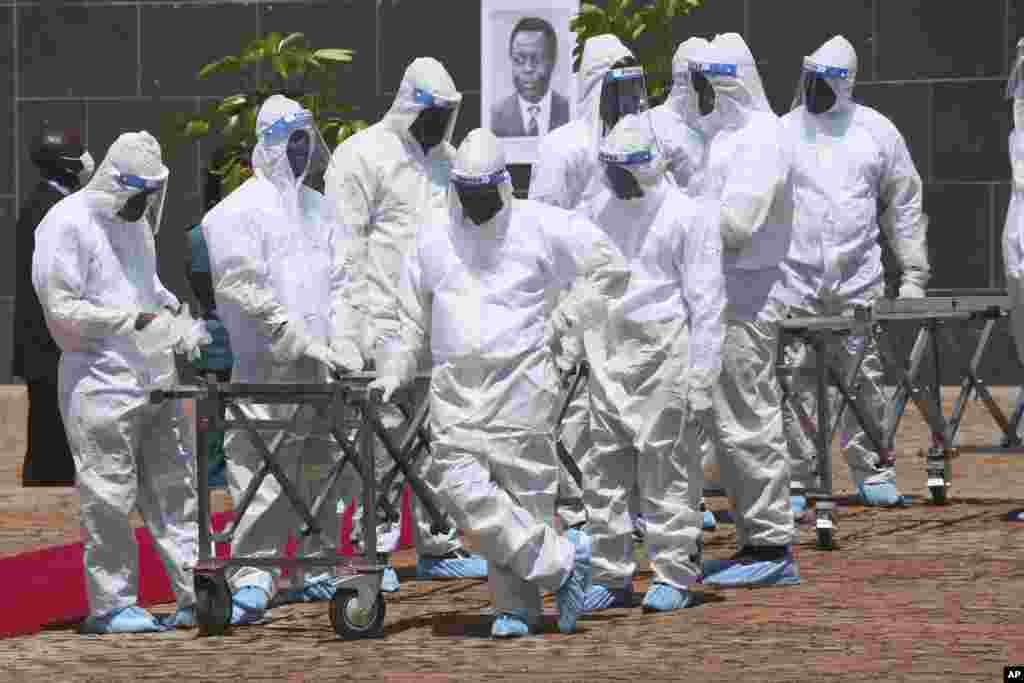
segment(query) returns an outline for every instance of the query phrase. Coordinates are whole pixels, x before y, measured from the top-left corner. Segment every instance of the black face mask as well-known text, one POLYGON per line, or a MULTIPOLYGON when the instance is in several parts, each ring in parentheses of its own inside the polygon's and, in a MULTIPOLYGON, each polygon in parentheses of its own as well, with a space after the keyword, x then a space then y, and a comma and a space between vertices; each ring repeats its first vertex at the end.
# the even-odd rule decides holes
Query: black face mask
MULTIPOLYGON (((599 105, 599 114, 607 130, 611 130, 624 115, 640 113, 644 108, 646 100, 645 83, 644 79, 630 79, 619 81, 603 81, 599 105)), ((639 65, 638 61, 634 58, 626 57, 616 62, 611 68, 611 70, 639 65)))
POLYGON ((453 110, 436 107, 432 107, 422 111, 410 127, 410 131, 413 136, 420 144, 423 149, 424 153, 428 153, 430 149, 441 143, 444 139, 453 110))
POLYGON ((141 219, 147 207, 147 202, 151 192, 142 191, 130 198, 123 207, 117 214, 120 218, 128 222, 134 222, 141 219))
POLYGON ((289 138, 286 152, 291 169, 296 178, 300 177, 306 171, 310 156, 310 141, 309 132, 302 130, 292 132, 289 138))
POLYGON ((701 73, 693 73, 691 77, 691 82, 698 98, 698 109, 701 116, 707 116, 714 111, 716 103, 716 95, 713 87, 709 80, 701 73))
POLYGON ((609 184, 614 194, 621 200, 625 200, 644 197, 643 191, 635 177, 632 173, 623 167, 615 164, 605 164, 605 174, 609 184))
POLYGON ((830 110, 835 104, 837 99, 834 91, 826 80, 816 75, 808 77, 805 87, 805 96, 806 110, 814 114, 821 114, 830 110))
POLYGON ((467 186, 455 184, 455 188, 462 206, 464 215, 477 225, 481 225, 494 218, 504 206, 499 190, 498 185, 467 186))

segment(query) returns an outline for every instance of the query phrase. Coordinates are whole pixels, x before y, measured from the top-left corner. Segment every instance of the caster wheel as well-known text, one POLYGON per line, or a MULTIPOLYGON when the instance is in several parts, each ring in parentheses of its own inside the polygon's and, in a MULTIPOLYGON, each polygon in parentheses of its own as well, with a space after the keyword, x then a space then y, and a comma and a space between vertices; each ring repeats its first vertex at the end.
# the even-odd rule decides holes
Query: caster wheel
POLYGON ((337 590, 331 601, 330 608, 330 619, 332 626, 339 637, 346 639, 356 639, 380 637, 383 631, 383 625, 386 609, 383 594, 379 593, 372 607, 368 610, 360 609, 358 602, 358 592, 354 590, 337 590))
POLYGON ((931 486, 929 489, 933 502, 937 505, 944 505, 948 503, 947 492, 947 488, 944 484, 940 486, 931 486))
POLYGON ((827 528, 817 528, 817 545, 819 549, 826 550, 834 550, 834 542, 833 529, 827 528))
POLYGON ((196 597, 196 617, 200 635, 223 635, 229 626, 232 613, 232 595, 226 579, 222 573, 208 574, 197 573, 194 577, 194 585, 196 597))

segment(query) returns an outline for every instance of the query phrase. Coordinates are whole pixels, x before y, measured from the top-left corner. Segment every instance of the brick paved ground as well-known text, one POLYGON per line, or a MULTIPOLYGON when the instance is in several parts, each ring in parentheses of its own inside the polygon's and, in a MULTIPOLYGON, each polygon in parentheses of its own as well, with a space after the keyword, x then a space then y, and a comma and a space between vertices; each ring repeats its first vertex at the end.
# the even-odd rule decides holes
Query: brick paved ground
MULTIPOLYGON (((803 584, 781 589, 703 591, 700 607, 664 616, 648 616, 635 609, 611 610, 583 621, 577 636, 558 634, 552 602, 545 634, 514 643, 490 641, 486 583, 476 581, 418 582, 409 577, 415 557, 407 550, 394 558, 405 578, 400 595, 387 600, 386 638, 368 642, 335 641, 324 604, 279 608, 272 624, 237 629, 226 637, 197 639, 192 631, 146 636, 82 638, 69 627, 53 627, 36 636, 0 641, 0 680, 96 681, 153 679, 321 681, 330 680, 435 681, 492 680, 545 681, 749 680, 760 681, 920 681, 1001 680, 1003 664, 1024 662, 1024 525, 1009 525, 1001 519, 1008 510, 1024 505, 1024 463, 1008 455, 965 455, 955 462, 954 504, 941 508, 927 504, 922 463, 915 452, 925 444, 921 421, 911 414, 899 431, 899 472, 904 491, 916 497, 908 509, 882 511, 849 505, 840 508, 837 551, 817 551, 812 531, 804 528, 798 552, 803 584)), ((77 499, 73 491, 27 492, 15 487, 21 442, 9 440, 0 456, 0 555, 77 538, 77 499)), ((962 442, 964 446, 990 444, 995 430, 976 403, 972 405, 962 442)), ((725 524, 707 537, 707 555, 722 558, 733 552, 733 529, 725 524)), ((837 461, 835 485, 840 492, 851 492, 845 469, 837 461)), ((711 507, 722 508, 725 500, 712 499, 711 507)), ((635 589, 646 589, 647 573, 635 589)))

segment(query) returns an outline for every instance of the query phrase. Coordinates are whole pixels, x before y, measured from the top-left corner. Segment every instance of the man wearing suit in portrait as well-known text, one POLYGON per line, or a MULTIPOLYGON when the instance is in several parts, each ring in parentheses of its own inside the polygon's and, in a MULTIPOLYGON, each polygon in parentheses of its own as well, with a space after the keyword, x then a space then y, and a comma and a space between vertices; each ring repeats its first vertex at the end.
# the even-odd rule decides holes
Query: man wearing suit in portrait
POLYGON ((551 76, 557 61, 558 46, 555 32, 549 21, 536 17, 524 17, 514 26, 509 39, 509 54, 516 92, 498 101, 491 109, 491 130, 498 137, 539 137, 568 122, 570 117, 569 101, 566 97, 550 88, 551 76))

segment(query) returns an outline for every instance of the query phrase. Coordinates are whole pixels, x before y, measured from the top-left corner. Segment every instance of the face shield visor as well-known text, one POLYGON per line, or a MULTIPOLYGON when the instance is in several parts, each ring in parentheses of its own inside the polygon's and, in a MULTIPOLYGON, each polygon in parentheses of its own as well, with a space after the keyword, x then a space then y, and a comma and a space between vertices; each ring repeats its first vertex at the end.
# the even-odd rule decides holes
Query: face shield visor
POLYGON ((805 60, 792 105, 793 110, 802 105, 809 113, 818 115, 834 111, 851 89, 850 82, 850 71, 846 68, 823 65, 805 60))
POLYGON ((627 66, 611 69, 603 79, 599 108, 600 117, 607 131, 612 129, 621 118, 629 114, 638 114, 648 110, 648 105, 646 83, 643 68, 639 66, 627 66))
POLYGON ((1007 82, 1006 95, 1007 99, 1024 99, 1024 50, 1020 50, 1012 68, 1007 82))
POLYGON ((507 189, 511 183, 510 174, 505 168, 492 173, 481 175, 467 175, 453 170, 450 176, 451 184, 462 211, 463 216, 479 226, 493 219, 504 207, 508 202, 507 189))
POLYGON ((695 118, 695 124, 706 134, 713 133, 718 127, 716 122, 721 108, 718 102, 718 96, 715 86, 715 81, 723 79, 737 79, 738 69, 736 64, 727 63, 694 61, 690 63, 690 88, 689 95, 690 101, 689 108, 695 118))
POLYGON ((118 217, 127 222, 135 222, 145 219, 154 235, 158 234, 160 228, 167 189, 167 174, 160 177, 148 178, 132 174, 125 174, 112 170, 111 174, 121 194, 127 197, 123 205, 116 213, 118 217))
POLYGON ((457 109, 460 103, 460 99, 448 98, 417 88, 413 93, 413 100, 415 104, 423 108, 412 123, 409 129, 414 138, 419 142, 425 153, 442 142, 450 141, 453 133, 456 120, 457 109))
POLYGON ((617 154, 602 150, 599 154, 599 158, 604 168, 604 175, 605 183, 619 200, 639 199, 645 195, 636 173, 639 168, 648 166, 654 161, 654 156, 650 150, 644 150, 623 154, 617 154))
POLYGON ((259 134, 259 145, 266 156, 274 162, 269 165, 275 172, 283 175, 292 181, 304 183, 318 190, 322 188, 324 174, 330 163, 331 156, 330 151, 315 124, 315 120, 312 113, 306 110, 299 110, 279 118, 259 134))

